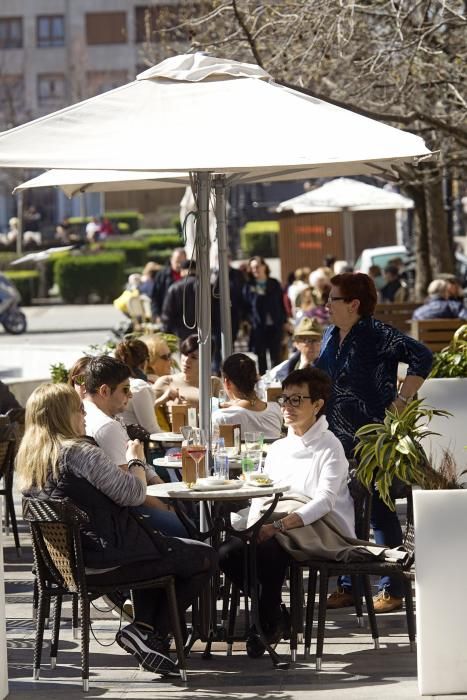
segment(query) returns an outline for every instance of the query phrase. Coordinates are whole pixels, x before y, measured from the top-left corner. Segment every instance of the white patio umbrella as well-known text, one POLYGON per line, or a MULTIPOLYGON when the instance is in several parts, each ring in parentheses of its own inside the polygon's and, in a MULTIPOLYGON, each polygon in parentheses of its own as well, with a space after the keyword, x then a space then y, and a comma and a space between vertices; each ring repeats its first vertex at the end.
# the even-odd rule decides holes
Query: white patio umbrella
POLYGON ((197 256, 200 287, 200 425, 210 430, 210 318, 208 213, 211 178, 216 174, 227 177, 227 182, 241 179, 272 180, 388 172, 399 163, 415 162, 430 153, 420 138, 279 85, 263 70, 253 65, 193 54, 170 58, 138 75, 135 81, 0 134, 0 167, 15 167, 101 169, 190 172, 198 211, 197 256))
POLYGON ((383 210, 405 210, 414 208, 413 200, 395 192, 347 178, 337 178, 317 188, 280 203, 276 209, 277 212, 291 211, 296 214, 336 211, 341 211, 343 215, 343 233, 346 259, 353 263, 355 259, 355 246, 353 212, 358 211, 383 210))

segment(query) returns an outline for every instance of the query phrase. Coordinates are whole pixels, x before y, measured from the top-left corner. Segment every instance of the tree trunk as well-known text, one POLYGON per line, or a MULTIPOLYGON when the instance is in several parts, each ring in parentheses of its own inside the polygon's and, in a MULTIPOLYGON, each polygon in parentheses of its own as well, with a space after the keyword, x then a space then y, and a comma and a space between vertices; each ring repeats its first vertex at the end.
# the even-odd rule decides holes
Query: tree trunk
POLYGON ((446 273, 455 274, 455 269, 454 256, 452 242, 448 233, 447 216, 444 208, 441 176, 436 180, 430 180, 424 183, 424 187, 426 206, 427 227, 431 266, 434 277, 441 273, 446 273))
POLYGON ((413 248, 415 256, 415 287, 414 291, 415 301, 423 302, 428 285, 432 278, 430 259, 427 222, 425 194, 423 187, 419 187, 410 185, 405 188, 409 196, 413 199, 415 207, 414 211, 413 234, 414 235, 413 248))

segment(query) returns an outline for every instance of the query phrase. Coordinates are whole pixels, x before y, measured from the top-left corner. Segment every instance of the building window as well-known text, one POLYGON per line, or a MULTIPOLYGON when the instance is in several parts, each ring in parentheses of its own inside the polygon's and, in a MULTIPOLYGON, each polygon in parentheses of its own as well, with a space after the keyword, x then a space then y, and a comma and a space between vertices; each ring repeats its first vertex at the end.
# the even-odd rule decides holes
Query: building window
POLYGON ((22 117, 22 113, 24 109, 24 84, 22 75, 6 75, 0 75, 0 119, 2 120, 3 128, 9 128, 18 124, 22 117))
POLYGON ((38 76, 37 80, 38 104, 41 106, 59 106, 64 103, 66 95, 66 89, 65 76, 61 74, 43 74, 38 76))
POLYGON ((126 16, 125 12, 98 12, 86 14, 86 39, 88 45, 105 44, 117 44, 126 43, 127 39, 126 16))
POLYGON ((23 36, 22 17, 12 17, 8 18, 0 18, 0 49, 18 48, 22 48, 23 44, 23 36))
POLYGON ((63 46, 65 42, 65 36, 64 15, 45 15, 37 17, 37 47, 50 47, 63 46))
POLYGON ((109 70, 107 71, 90 71, 86 73, 87 85, 87 93, 89 97, 96 95, 121 86, 128 82, 128 74, 126 70, 109 70))

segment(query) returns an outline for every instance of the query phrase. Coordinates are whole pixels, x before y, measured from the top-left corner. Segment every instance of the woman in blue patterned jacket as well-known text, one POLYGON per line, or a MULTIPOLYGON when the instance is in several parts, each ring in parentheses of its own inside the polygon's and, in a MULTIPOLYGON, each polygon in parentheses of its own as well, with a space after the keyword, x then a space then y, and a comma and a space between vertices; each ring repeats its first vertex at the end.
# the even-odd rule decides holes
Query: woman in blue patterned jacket
MULTIPOLYGON (((328 305, 332 325, 325 331, 320 355, 314 365, 329 373, 333 381, 333 392, 327 408, 327 417, 330 429, 342 441, 347 458, 351 457, 356 444, 355 431, 364 424, 383 421, 388 407, 401 411, 412 399, 430 372, 433 357, 429 349, 396 329, 372 317, 378 297, 373 280, 364 273, 343 273, 332 278, 328 305), (397 393, 397 372, 399 361, 408 364, 407 376, 397 393)), ((402 531, 396 514, 374 492, 371 520, 376 542, 393 547, 402 543, 402 531)), ((398 580, 385 577, 380 581, 379 592, 375 599, 375 612, 387 612, 402 606, 402 590, 398 580)), ((328 598, 328 608, 344 607, 353 603, 349 580, 342 578, 338 589, 328 598)))

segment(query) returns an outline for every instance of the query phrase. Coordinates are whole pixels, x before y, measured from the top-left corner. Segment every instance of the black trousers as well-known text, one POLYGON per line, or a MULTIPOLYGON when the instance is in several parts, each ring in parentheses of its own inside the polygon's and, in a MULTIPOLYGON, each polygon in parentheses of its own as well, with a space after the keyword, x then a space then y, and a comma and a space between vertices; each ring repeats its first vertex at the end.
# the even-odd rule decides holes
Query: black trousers
POLYGON ((280 360, 281 343, 283 334, 282 325, 278 328, 272 325, 252 330, 252 335, 250 344, 253 350, 258 356, 258 366, 260 376, 268 370, 266 353, 269 351, 271 362, 271 368, 278 364, 280 360))
MULTIPOLYGON (((274 627, 280 616, 281 592, 290 559, 289 555, 280 546, 274 537, 257 545, 257 575, 260 586, 259 597, 259 612, 261 624, 266 632, 274 627)), ((219 565, 221 569, 240 589, 244 589, 245 544, 240 539, 233 537, 222 544, 219 550, 219 565)))
MULTIPOLYGON (((192 540, 177 538, 166 538, 169 550, 163 558, 132 563, 104 573, 90 575, 89 579, 96 584, 117 583, 121 582, 129 584, 163 576, 170 575, 175 576, 175 587, 181 623, 183 627, 185 612, 200 592, 208 583, 217 568, 217 553, 209 545, 192 540)), ((136 622, 140 622, 150 625, 163 638, 170 632, 170 618, 164 590, 147 588, 149 589, 134 589, 133 596, 136 622)))

